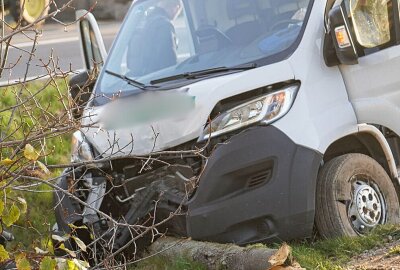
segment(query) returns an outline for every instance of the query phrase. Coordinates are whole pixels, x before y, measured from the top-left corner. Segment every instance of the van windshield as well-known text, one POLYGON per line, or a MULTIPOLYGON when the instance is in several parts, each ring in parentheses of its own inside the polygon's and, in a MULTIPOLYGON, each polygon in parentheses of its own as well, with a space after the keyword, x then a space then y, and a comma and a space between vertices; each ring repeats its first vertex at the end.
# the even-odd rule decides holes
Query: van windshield
MULTIPOLYGON (((293 51, 292 46, 298 39, 310 7, 310 0, 142 0, 138 0, 132 6, 104 67, 97 85, 97 92, 105 95, 143 90, 128 81, 161 87, 165 84, 177 83, 192 77, 179 76, 193 72, 204 71, 215 68, 222 73, 230 68, 239 72, 240 66, 252 64, 259 66, 284 59, 293 51)), ((217 72, 210 72, 214 77, 217 72)))

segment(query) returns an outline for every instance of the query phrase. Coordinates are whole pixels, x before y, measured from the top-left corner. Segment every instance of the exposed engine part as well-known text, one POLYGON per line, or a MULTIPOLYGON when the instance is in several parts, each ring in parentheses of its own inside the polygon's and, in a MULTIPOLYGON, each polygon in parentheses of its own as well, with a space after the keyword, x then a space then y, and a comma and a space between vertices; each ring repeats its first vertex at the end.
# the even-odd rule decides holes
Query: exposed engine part
POLYGON ((125 203, 135 198, 136 194, 134 194, 124 199, 123 199, 118 195, 117 194, 116 198, 120 203, 125 203))
POLYGON ((89 193, 86 202, 90 207, 85 206, 83 212, 83 223, 87 224, 88 223, 93 224, 100 220, 96 210, 100 210, 101 205, 106 191, 106 183, 104 178, 100 177, 92 177, 92 174, 86 174, 84 179, 89 189, 89 193))
MULTIPOLYGON (((178 209, 186 210, 186 202, 195 189, 198 175, 201 170, 202 160, 197 158, 169 160, 170 166, 163 163, 150 164, 143 173, 143 162, 127 160, 124 166, 109 173, 105 170, 93 169, 81 173, 77 185, 73 182, 69 183, 74 187, 75 193, 89 206, 81 205, 81 210, 82 223, 92 230, 93 236, 100 238, 108 245, 110 249, 116 250, 122 247, 138 233, 128 226, 122 226, 115 228, 96 212, 101 211, 113 217, 120 223, 125 223, 129 225, 141 225, 150 219, 164 219, 178 209)), ((185 231, 186 227, 184 222, 177 222, 179 231, 185 231)))

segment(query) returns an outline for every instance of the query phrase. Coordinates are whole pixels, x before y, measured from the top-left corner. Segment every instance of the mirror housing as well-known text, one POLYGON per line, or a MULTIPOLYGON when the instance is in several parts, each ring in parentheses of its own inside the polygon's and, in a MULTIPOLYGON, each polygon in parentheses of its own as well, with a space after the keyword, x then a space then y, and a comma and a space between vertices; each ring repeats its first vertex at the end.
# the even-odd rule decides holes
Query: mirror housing
POLYGON ((82 117, 83 111, 90 100, 97 77, 98 74, 107 56, 107 54, 103 39, 97 22, 93 14, 85 10, 76 10, 76 16, 78 23, 78 27, 81 46, 81 50, 83 58, 83 65, 86 70, 72 77, 69 82, 69 91, 73 118, 78 120, 82 117))
POLYGON ((72 77, 69 82, 69 91, 71 102, 72 111, 72 115, 74 119, 79 119, 82 117, 83 111, 85 107, 88 103, 92 94, 96 79, 91 77, 87 71, 84 71, 72 77))
POLYGON ((100 70, 106 59, 107 55, 106 49, 104 43, 99 27, 95 18, 92 13, 85 10, 77 10, 76 13, 76 18, 78 22, 78 27, 80 38, 82 57, 83 55, 83 64, 87 71, 91 71, 95 69, 100 70))
POLYGON ((344 0, 337 0, 329 12, 328 17, 328 32, 325 36, 324 43, 324 58, 327 66, 333 66, 341 64, 349 65, 353 65, 358 63, 358 57, 353 39, 352 38, 349 27, 349 22, 346 16, 346 12, 344 2, 344 0))

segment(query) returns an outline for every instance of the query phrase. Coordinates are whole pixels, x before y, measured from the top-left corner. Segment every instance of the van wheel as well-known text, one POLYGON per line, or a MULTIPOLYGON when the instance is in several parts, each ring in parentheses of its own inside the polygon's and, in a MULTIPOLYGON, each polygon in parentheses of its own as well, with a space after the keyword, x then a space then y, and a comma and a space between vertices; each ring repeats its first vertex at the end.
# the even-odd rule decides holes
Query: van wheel
MULTIPOLYGON (((12 0, 10 8, 11 13, 17 23, 22 15, 22 21, 24 24, 28 23, 32 23, 42 16, 48 15, 49 7, 49 0, 12 0)), ((38 26, 42 25, 44 22, 43 20, 36 25, 38 26)))
POLYGON ((381 224, 395 223, 399 223, 399 201, 393 184, 390 178, 382 166, 373 159, 368 156, 360 154, 347 154, 336 158, 326 163, 321 170, 318 177, 316 200, 316 226, 322 237, 329 238, 345 236, 355 236, 364 234, 381 224))

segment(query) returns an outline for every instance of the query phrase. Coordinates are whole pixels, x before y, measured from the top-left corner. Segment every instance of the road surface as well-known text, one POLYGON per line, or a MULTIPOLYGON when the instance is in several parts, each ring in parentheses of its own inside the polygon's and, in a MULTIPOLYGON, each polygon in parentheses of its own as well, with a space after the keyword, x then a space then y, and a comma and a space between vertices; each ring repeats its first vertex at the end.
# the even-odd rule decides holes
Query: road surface
MULTIPOLYGON (((51 62, 51 54, 53 60, 62 71, 79 70, 83 68, 83 62, 81 56, 80 44, 78 38, 78 32, 77 25, 71 25, 66 28, 57 24, 46 24, 43 29, 43 33, 38 42, 32 61, 28 69, 27 66, 29 57, 29 53, 32 49, 33 41, 23 34, 19 34, 13 39, 12 43, 14 47, 10 49, 7 63, 7 67, 14 67, 4 71, 0 80, 0 87, 24 78, 27 70, 27 78, 34 78, 48 73, 44 65, 51 62)), ((116 34, 120 26, 120 22, 100 22, 99 24, 104 40, 107 49, 109 49, 116 34)), ((32 34, 28 33, 26 34, 32 37, 32 34)))

